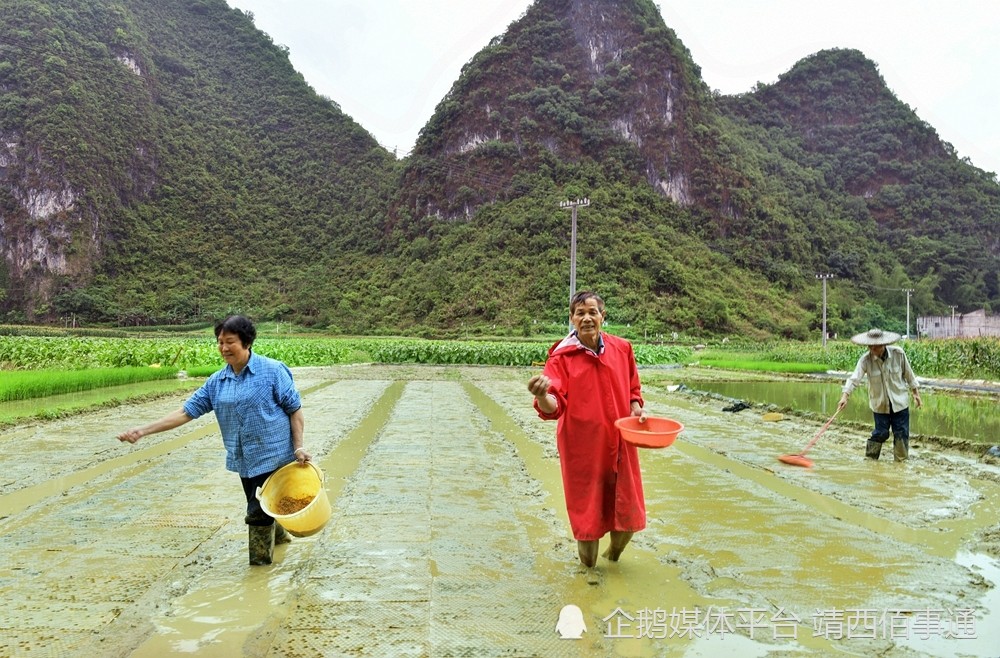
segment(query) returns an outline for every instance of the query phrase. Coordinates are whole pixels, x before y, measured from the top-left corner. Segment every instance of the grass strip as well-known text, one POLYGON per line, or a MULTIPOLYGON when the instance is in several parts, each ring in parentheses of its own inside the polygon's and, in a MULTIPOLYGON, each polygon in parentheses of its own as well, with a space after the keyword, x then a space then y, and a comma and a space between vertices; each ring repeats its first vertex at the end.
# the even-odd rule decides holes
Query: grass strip
POLYGON ((741 360, 707 359, 698 360, 698 365, 722 369, 732 370, 761 371, 798 374, 803 373, 823 373, 830 369, 826 364, 811 363, 781 362, 741 360))
POLYGON ((214 365, 208 366, 197 366, 184 369, 188 377, 197 378, 207 377, 220 370, 224 366, 214 365))
POLYGON ((175 378, 178 372, 177 368, 143 367, 126 367, 124 368, 101 368, 77 370, 52 370, 6 371, 0 379, 0 402, 23 400, 54 395, 74 393, 98 388, 130 384, 140 382, 175 378))

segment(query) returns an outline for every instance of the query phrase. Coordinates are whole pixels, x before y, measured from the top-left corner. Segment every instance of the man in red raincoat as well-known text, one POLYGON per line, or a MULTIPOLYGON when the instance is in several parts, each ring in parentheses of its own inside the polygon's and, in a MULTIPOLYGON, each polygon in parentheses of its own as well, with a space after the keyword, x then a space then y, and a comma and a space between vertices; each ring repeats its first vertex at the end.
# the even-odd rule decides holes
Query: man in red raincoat
POLYGON ((574 331, 550 349, 543 373, 529 379, 528 388, 535 398, 534 406, 542 420, 558 419, 557 440, 567 511, 581 561, 587 568, 596 566, 599 540, 610 531, 611 543, 603 556, 616 562, 635 532, 646 528, 646 515, 637 448, 623 440, 614 424, 615 420, 630 415, 646 418, 636 362, 631 344, 625 340, 600 331, 606 313, 603 300, 594 292, 580 291, 573 296, 569 309, 574 331))

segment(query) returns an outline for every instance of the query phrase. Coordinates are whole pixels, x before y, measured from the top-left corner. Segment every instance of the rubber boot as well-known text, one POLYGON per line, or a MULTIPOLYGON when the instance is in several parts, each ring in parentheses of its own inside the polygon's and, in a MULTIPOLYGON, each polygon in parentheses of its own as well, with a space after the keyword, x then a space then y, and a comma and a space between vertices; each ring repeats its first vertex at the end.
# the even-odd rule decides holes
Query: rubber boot
POLYGON ((908 458, 909 448, 908 443, 908 439, 898 438, 894 437, 893 449, 895 461, 906 461, 908 458))
POLYGON ((260 526, 248 525, 248 530, 249 564, 254 566, 263 565, 270 565, 272 561, 275 536, 275 532, 274 525, 266 526, 260 526))
POLYGON ((288 531, 276 521, 274 525, 275 533, 274 545, 277 545, 290 543, 292 541, 292 537, 288 531))
POLYGON ((882 446, 882 442, 870 440, 867 440, 866 451, 865 457, 874 460, 879 459, 882 446))

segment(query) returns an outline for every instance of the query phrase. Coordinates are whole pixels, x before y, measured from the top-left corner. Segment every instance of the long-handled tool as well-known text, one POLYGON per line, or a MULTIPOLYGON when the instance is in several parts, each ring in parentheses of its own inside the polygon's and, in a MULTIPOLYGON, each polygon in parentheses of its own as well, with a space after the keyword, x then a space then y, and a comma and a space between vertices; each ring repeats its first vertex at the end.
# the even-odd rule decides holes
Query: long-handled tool
POLYGON ((830 418, 821 428, 800 453, 792 455, 782 455, 778 457, 779 461, 787 464, 810 468, 814 465, 813 461, 805 457, 805 453, 814 445, 830 425, 839 413, 839 407, 830 418))

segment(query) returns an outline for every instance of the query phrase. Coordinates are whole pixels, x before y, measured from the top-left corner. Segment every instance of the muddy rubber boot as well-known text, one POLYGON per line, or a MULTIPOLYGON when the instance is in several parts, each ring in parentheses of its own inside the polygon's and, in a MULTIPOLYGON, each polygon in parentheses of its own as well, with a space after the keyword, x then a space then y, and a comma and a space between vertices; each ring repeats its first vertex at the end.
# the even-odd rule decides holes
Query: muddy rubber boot
POLYGON ((248 525, 249 564, 254 566, 265 565, 270 565, 272 562, 275 534, 274 529, 274 525, 266 526, 260 526, 248 525))
POLYGON ((877 441, 867 440, 866 451, 865 457, 870 459, 875 460, 879 459, 882 447, 882 443, 877 441))
POLYGON ((274 525, 275 533, 274 544, 277 545, 290 543, 292 541, 292 537, 285 528, 276 522, 274 525))
POLYGON ((908 443, 908 439, 896 438, 894 436, 894 442, 893 447, 894 457, 896 461, 906 461, 908 458, 909 448, 908 443))

